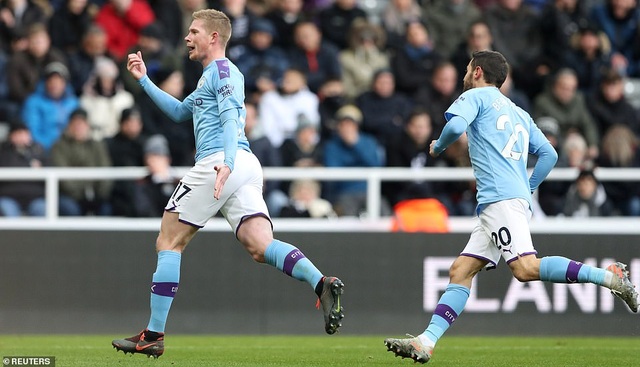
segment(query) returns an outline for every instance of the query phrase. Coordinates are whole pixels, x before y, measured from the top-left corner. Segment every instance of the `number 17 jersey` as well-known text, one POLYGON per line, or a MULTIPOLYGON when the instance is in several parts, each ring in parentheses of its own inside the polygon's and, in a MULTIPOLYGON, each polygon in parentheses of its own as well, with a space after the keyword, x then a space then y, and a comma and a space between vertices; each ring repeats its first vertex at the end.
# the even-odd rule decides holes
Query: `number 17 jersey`
POLYGON ((527 200, 531 207, 531 190, 527 170, 528 153, 535 154, 541 146, 549 143, 527 112, 518 107, 494 86, 467 89, 445 112, 445 117, 448 122, 454 115, 466 119, 469 153, 476 181, 479 211, 488 204, 507 199, 520 198, 527 200))

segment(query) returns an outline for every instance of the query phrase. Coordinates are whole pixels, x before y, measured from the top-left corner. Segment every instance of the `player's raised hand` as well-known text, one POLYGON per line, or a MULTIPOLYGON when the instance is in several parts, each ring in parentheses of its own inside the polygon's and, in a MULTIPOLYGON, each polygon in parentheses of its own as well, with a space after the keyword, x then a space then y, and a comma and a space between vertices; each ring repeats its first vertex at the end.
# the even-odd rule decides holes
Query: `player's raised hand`
POLYGON ((217 173, 214 188, 214 198, 218 200, 220 197, 224 186, 231 172, 230 168, 223 164, 224 165, 215 166, 214 168, 217 173))
POLYGON ((142 58, 141 50, 136 53, 129 53, 127 63, 127 68, 134 78, 137 80, 141 79, 147 72, 146 66, 142 58))

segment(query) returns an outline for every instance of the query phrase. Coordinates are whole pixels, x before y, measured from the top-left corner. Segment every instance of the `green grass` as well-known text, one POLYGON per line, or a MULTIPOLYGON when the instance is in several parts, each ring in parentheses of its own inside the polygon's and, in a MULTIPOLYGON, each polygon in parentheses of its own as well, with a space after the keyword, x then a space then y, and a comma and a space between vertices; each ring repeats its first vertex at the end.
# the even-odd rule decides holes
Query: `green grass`
MULTIPOLYGON (((56 367, 119 366, 150 366, 155 367, 172 366, 222 366, 226 367, 263 366, 329 367, 340 366, 414 366, 413 361, 394 357, 383 345, 383 336, 200 336, 189 336, 173 335, 168 338, 165 354, 157 360, 141 355, 126 355, 111 348, 110 341, 117 336, 99 335, 81 336, 58 335, 46 336, 0 335, 0 356, 56 356, 56 367)), ((445 337, 441 341, 429 366, 448 367, 472 366, 511 367, 520 366, 543 367, 638 366, 640 357, 640 338, 579 338, 557 337, 535 338, 513 337, 445 337)))

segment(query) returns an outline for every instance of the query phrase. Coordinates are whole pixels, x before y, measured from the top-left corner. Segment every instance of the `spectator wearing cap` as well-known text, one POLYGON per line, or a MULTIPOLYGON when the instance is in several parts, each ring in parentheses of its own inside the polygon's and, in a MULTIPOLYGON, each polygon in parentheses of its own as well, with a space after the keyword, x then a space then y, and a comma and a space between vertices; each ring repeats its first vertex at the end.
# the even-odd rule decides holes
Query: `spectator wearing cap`
POLYGON ((274 147, 279 148, 285 139, 293 137, 296 130, 300 122, 304 119, 313 124, 319 127, 318 97, 308 89, 305 76, 301 71, 294 69, 288 69, 285 73, 278 89, 266 92, 261 98, 259 108, 259 112, 262 129, 266 137, 270 140, 274 147))
POLYGON ((600 136, 604 136, 611 127, 617 124, 621 124, 629 127, 636 137, 640 137, 640 112, 633 107, 625 95, 625 81, 618 71, 612 69, 608 69, 603 72, 599 87, 597 90, 587 96, 587 106, 593 117, 599 130, 600 136))
POLYGON ((107 35, 107 46, 110 53, 118 61, 124 60, 129 49, 136 44, 141 30, 146 26, 154 22, 155 18, 153 11, 146 0, 110 0, 104 3, 95 18, 95 22, 103 28, 107 35))
POLYGON ((101 56, 96 59, 94 72, 94 76, 87 84, 83 93, 80 97, 80 103, 83 108, 88 111, 92 134, 93 139, 100 140, 114 136, 118 132, 119 126, 119 117, 124 109, 134 106, 134 99, 132 94, 125 90, 123 85, 119 77, 119 70, 114 61, 107 57, 101 56))
MULTIPOLYGON (((124 109, 120 117, 120 128, 118 133, 113 137, 106 140, 106 144, 113 167, 119 167, 144 166, 144 146, 146 138, 142 133, 142 121, 140 113, 136 107, 124 109)), ((113 185, 110 201, 113 215, 131 217, 135 216, 135 208, 132 201, 135 190, 135 182, 131 180, 116 180, 113 185)))
MULTIPOLYGON (((33 216, 45 216, 45 202, 44 197, 45 193, 44 182, 40 181, 0 181, 0 216, 15 217, 24 215, 33 216)), ((33 141, 30 131, 25 124, 20 121, 15 121, 11 123, 7 141, 0 144, 0 167, 21 167, 38 168, 46 164, 46 155, 42 146, 33 141)))
POLYGON ((413 102, 404 95, 400 93, 396 92, 396 87, 394 75, 389 69, 383 69, 378 71, 373 75, 371 90, 364 93, 357 97, 355 103, 362 112, 363 118, 361 130, 374 136, 381 145, 386 148, 391 141, 399 136, 403 130, 404 123, 410 115, 413 107, 413 102))
POLYGON ((113 166, 144 166, 143 153, 143 147, 145 138, 142 133, 143 125, 139 109, 135 107, 131 107, 123 110, 119 119, 119 132, 114 136, 106 140, 110 158, 113 166))
POLYGON ((40 144, 47 150, 49 150, 62 133, 68 123, 70 114, 79 106, 79 102, 68 82, 69 78, 69 72, 65 65, 59 62, 53 62, 45 67, 43 80, 39 83, 35 91, 26 99, 22 111, 22 118, 29 128, 35 141, 40 144))
POLYGON ((176 186, 180 182, 180 177, 171 166, 171 156, 167 139, 161 135, 153 135, 148 138, 144 146, 144 155, 145 165, 149 174, 140 180, 136 181, 134 194, 131 201, 134 203, 135 217, 161 217, 168 202, 176 186))
POLYGON ((24 103, 25 99, 35 90, 44 73, 45 66, 53 62, 66 63, 66 57, 63 52, 51 46, 50 38, 45 24, 37 23, 30 26, 26 31, 27 46, 25 50, 13 53, 9 60, 6 71, 8 79, 9 91, 9 95, 12 102, 20 106, 24 103))
POLYGON ((276 83, 281 79, 289 65, 289 63, 283 50, 277 46, 272 45, 275 34, 275 28, 269 20, 262 18, 257 18, 252 22, 248 45, 245 51, 236 59, 235 63, 244 76, 247 95, 255 93, 259 95, 268 91, 276 88, 276 83))
MULTIPOLYGON (((175 166, 190 166, 194 163, 195 142, 193 130, 193 124, 191 119, 182 122, 178 124, 169 118, 151 99, 146 93, 142 93, 138 98, 143 124, 143 133, 148 136, 159 134, 165 136, 169 143, 169 148, 172 158, 172 164, 175 166)), ((180 69, 164 68, 157 71, 151 78, 160 89, 179 100, 184 99, 184 80, 183 73, 180 69)))
MULTIPOLYGON (((111 167, 111 162, 106 145, 103 141, 96 141, 91 138, 91 128, 87 119, 88 115, 86 111, 80 108, 71 113, 68 124, 63 135, 53 146, 51 150, 51 159, 54 166, 61 167, 111 167)), ((111 215, 111 207, 108 201, 111 191, 112 181, 99 179, 94 181, 88 180, 61 180, 60 185, 61 206, 70 215, 76 216, 81 215, 111 215)))
MULTIPOLYGON (((325 144, 324 151, 324 166, 329 167, 383 167, 383 157, 382 150, 374 137, 368 134, 359 132, 362 121, 362 112, 354 105, 345 105, 336 112, 336 135, 325 144)), ((327 199, 332 202, 337 213, 341 216, 358 216, 366 210, 366 195, 367 185, 366 181, 337 181, 326 183, 327 199)), ((389 210, 383 207, 384 214, 388 214, 389 210)))

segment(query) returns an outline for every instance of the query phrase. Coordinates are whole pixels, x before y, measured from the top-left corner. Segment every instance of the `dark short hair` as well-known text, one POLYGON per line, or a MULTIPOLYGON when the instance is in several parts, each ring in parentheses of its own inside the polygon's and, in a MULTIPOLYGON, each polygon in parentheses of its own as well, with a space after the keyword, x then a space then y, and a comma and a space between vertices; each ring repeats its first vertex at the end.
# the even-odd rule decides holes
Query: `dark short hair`
POLYGON ((479 67, 483 70, 483 73, 485 82, 496 86, 496 87, 500 88, 506 79, 509 71, 509 66, 504 56, 500 53, 496 51, 485 50, 481 51, 477 51, 472 54, 471 64, 472 68, 479 67))

